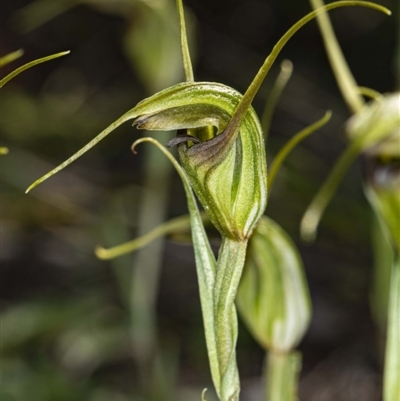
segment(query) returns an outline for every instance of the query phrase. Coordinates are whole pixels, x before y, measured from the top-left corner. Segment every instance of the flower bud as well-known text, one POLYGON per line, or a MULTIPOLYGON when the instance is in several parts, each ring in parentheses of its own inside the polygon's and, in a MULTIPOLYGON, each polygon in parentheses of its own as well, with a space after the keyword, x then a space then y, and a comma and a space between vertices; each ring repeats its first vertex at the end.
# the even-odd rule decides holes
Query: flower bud
POLYGON ((256 340, 266 349, 281 352, 287 352, 293 350, 302 338, 310 322, 311 310, 308 288, 304 275, 302 262, 299 254, 294 244, 282 228, 264 215, 257 226, 250 240, 244 270, 237 297, 237 305, 243 319, 256 340))
MULTIPOLYGON (((360 151, 374 151, 373 148, 391 136, 396 134, 400 128, 400 92, 383 96, 367 104, 356 114, 351 118, 347 124, 346 131, 351 142, 360 141, 360 151)), ((391 146, 396 146, 393 141, 391 146)))
POLYGON ((223 236, 236 240, 248 239, 265 209, 267 200, 266 161, 263 137, 259 121, 253 109, 249 108, 237 132, 226 129, 242 97, 237 91, 223 85, 211 83, 184 83, 155 95, 138 105, 135 111, 141 114, 134 122, 138 128, 153 130, 179 130, 178 136, 171 141, 170 145, 177 145, 181 163, 199 200, 213 223, 223 236), (151 105, 148 109, 145 104, 151 105))
POLYGON ((365 107, 351 119, 348 128, 350 139, 362 138, 365 171, 367 184, 365 190, 369 200, 389 236, 390 241, 400 250, 400 93, 384 96, 365 107))

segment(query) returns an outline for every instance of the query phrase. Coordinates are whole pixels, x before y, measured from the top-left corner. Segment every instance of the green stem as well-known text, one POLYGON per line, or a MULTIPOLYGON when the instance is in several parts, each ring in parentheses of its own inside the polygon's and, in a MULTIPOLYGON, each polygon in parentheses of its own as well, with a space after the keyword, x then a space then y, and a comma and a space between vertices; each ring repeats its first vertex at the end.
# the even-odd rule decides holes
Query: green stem
MULTIPOLYGON (((336 78, 338 85, 347 104, 353 113, 355 113, 361 109, 364 104, 364 101, 358 89, 357 84, 352 74, 339 45, 331 23, 328 14, 324 12, 317 17, 317 22, 321 31, 324 43, 332 69, 336 78)), ((324 6, 324 2, 321 0, 310 0, 313 8, 316 9, 324 6)))
POLYGON ((266 359, 265 369, 266 387, 265 392, 267 401, 297 401, 298 378, 301 367, 301 355, 299 351, 278 352, 270 350, 266 359))
POLYGON ((247 244, 247 240, 238 242, 224 237, 220 250, 217 265, 217 269, 214 290, 215 333, 217 354, 220 376, 220 383, 214 383, 217 389, 218 395, 221 401, 235 401, 239 400, 240 385, 238 371, 236 361, 236 345, 238 332, 236 307, 234 303, 236 296, 245 260, 247 244))
POLYGON ((389 299, 388 322, 388 326, 385 361, 384 382, 384 401, 396 401, 400 400, 400 256, 398 252, 393 265, 391 279, 389 299))

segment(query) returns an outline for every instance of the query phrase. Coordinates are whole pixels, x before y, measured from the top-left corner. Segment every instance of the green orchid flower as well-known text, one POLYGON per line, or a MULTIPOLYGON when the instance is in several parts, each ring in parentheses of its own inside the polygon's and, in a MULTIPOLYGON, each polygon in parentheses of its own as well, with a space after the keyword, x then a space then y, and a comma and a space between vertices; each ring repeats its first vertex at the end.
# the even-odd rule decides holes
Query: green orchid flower
POLYGON ((284 34, 265 61, 244 95, 225 85, 207 82, 193 82, 190 58, 185 36, 184 21, 181 1, 177 0, 181 25, 183 58, 187 82, 172 86, 142 101, 112 124, 69 159, 36 181, 28 188, 27 192, 71 163, 90 149, 125 121, 132 120, 138 129, 163 130, 178 130, 178 135, 169 145, 178 145, 181 167, 165 148, 152 138, 142 138, 134 143, 133 150, 140 142, 151 142, 161 150, 171 161, 182 179, 187 197, 203 318, 212 379, 220 401, 239 401, 240 385, 236 357, 236 345, 238 329, 235 300, 245 261, 248 242, 265 209, 267 201, 267 173, 263 134, 259 120, 251 104, 264 79, 283 47, 295 32, 322 12, 343 6, 367 6, 389 14, 387 9, 372 3, 360 1, 341 1, 330 4, 305 16, 284 34), (222 240, 217 259, 213 254, 204 227, 194 194, 196 194, 210 220, 220 232, 222 240))

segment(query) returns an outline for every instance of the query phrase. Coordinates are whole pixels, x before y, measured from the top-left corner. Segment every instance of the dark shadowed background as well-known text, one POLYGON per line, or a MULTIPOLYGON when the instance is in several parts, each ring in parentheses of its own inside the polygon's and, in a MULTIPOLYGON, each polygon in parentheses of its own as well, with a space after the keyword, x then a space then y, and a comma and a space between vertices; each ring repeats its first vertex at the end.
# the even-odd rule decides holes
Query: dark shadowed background
MULTIPOLYGON (((0 0, 0 56, 23 47, 25 56, 1 69, 1 77, 29 60, 64 50, 72 50, 68 56, 42 64, 24 72, 1 89, 1 146, 7 146, 11 153, 1 157, 1 347, 2 401, 140 401, 199 400, 202 388, 212 388, 205 347, 192 248, 183 234, 154 243, 147 251, 106 262, 94 257, 95 245, 113 246, 143 233, 163 221, 188 213, 182 183, 160 154, 143 144, 136 156, 129 149, 134 139, 146 134, 125 124, 78 161, 27 195, 23 192, 32 182, 78 150, 94 136, 145 97, 184 79, 180 58, 178 25, 174 0, 0 0)), ((326 126, 293 151, 280 171, 266 213, 281 225, 298 244, 304 262, 314 308, 312 324, 299 349, 304 353, 300 395, 302 401, 380 401, 385 300, 372 296, 375 282, 371 244, 372 214, 362 192, 361 165, 353 165, 323 219, 317 241, 312 246, 301 243, 298 232, 300 217, 346 145, 344 123, 350 116, 332 75, 316 23, 311 22, 290 41, 278 58, 292 60, 295 71, 278 104, 271 125, 267 149, 269 161, 292 135, 332 110, 334 116, 326 126)), ((244 92, 274 44, 287 29, 311 9, 307 0, 186 0, 196 81, 218 81, 244 92)), ((358 83, 384 93, 399 87, 399 3, 395 0, 378 0, 393 11, 391 18, 370 9, 346 8, 333 11, 331 17, 345 55, 358 83)), ((241 324, 237 353, 243 386, 243 401, 261 400, 260 378, 264 353, 241 324)), ((279 68, 279 61, 272 69, 253 104, 260 115, 279 68)), ((164 144, 170 139, 171 133, 151 133, 164 144)))

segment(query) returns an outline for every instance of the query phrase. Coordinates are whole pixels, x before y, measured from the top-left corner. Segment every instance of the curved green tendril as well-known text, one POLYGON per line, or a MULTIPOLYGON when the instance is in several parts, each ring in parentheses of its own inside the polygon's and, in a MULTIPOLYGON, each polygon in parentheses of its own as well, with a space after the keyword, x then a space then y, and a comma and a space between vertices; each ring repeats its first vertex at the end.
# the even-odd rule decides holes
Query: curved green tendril
POLYGON ((275 179, 276 175, 285 159, 288 155, 294 148, 296 145, 323 126, 330 120, 332 114, 331 111, 327 111, 325 115, 319 120, 302 130, 292 137, 278 153, 272 163, 269 171, 268 182, 268 192, 270 192, 275 179))
POLYGON ((70 51, 65 51, 59 53, 48 56, 38 59, 32 61, 20 67, 13 71, 5 77, 4 78, 0 80, 0 88, 1 88, 8 82, 16 76, 23 72, 24 71, 34 66, 47 61, 57 58, 61 57, 70 53, 70 51))

